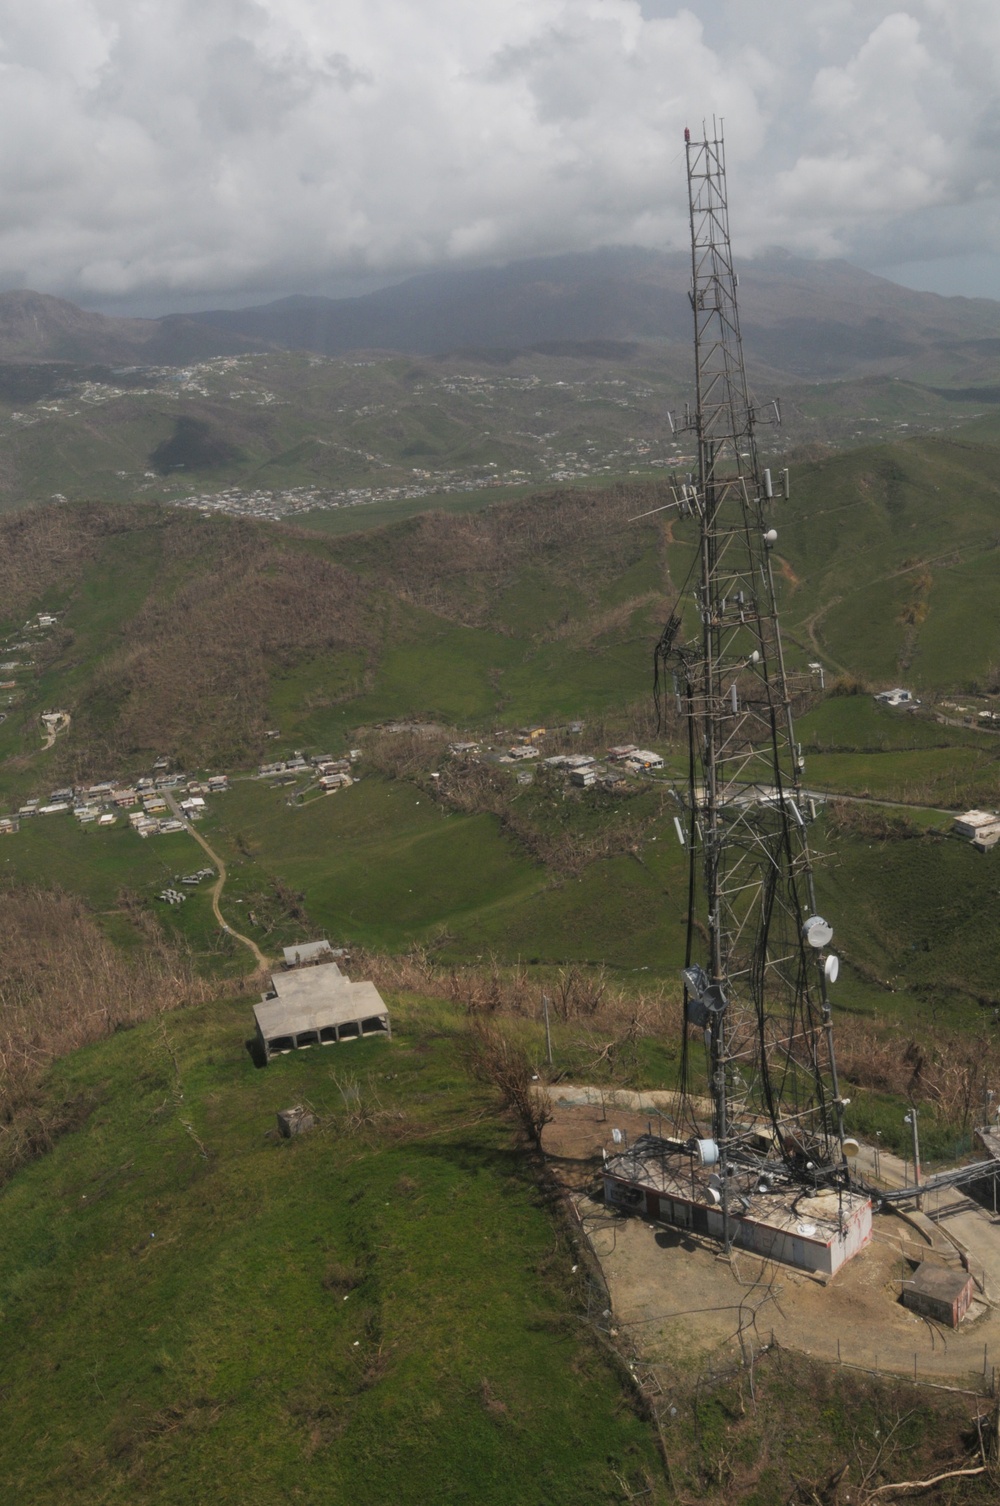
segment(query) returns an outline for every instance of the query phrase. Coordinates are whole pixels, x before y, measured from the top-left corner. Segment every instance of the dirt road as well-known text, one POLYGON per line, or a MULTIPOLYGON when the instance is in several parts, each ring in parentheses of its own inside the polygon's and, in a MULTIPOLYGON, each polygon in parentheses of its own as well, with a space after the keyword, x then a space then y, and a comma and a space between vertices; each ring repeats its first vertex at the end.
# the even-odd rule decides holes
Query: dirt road
POLYGON ((174 816, 184 823, 185 827, 204 850, 216 868, 217 877, 212 889, 212 909, 220 928, 251 951, 258 966, 263 970, 269 966, 268 960, 261 951, 254 940, 236 931, 225 921, 220 908, 220 900, 227 878, 226 864, 191 822, 186 817, 172 792, 164 789, 163 794, 167 804, 174 816))

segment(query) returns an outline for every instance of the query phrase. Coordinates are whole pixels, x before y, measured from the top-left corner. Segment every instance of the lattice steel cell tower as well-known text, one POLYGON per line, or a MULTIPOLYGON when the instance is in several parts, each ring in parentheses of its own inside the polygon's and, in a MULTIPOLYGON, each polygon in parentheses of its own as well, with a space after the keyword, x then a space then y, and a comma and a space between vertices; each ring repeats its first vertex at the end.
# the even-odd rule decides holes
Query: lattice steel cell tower
POLYGON ((690 744, 687 834, 690 868, 683 1064, 684 1089, 692 1096, 699 1033, 704 1042, 712 1113, 712 1142, 698 1142, 717 1164, 712 1193, 720 1202, 726 1248, 732 1242, 738 1167, 760 1179, 771 1167, 787 1185, 832 1189, 849 1188, 828 990, 839 965, 827 949, 833 931, 817 913, 807 833, 808 810, 801 788, 803 765, 793 726, 792 701, 779 630, 773 568, 775 491, 788 496, 787 471, 776 489, 759 461, 756 437, 758 415, 746 379, 729 230, 722 128, 698 141, 686 138, 692 257, 697 406, 689 422, 697 442, 697 472, 683 491, 680 505, 699 519, 694 614, 679 607, 658 646, 663 665, 671 669, 690 744))

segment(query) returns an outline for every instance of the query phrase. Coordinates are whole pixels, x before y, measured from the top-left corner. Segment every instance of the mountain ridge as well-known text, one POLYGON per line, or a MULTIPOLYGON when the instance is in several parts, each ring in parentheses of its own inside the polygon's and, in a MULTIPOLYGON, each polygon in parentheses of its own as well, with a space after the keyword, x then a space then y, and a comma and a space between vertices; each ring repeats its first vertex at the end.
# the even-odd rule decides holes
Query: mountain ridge
MULTIPOLYGON (((151 319, 124 318, 86 311, 65 300, 20 289, 0 294, 0 362, 94 361, 124 364, 174 364, 253 351, 304 350, 331 357, 382 350, 429 357, 465 352, 592 348, 596 342, 618 346, 623 359, 631 346, 665 349, 690 346, 689 263, 687 256, 620 247, 466 271, 434 270, 361 297, 336 299, 299 294, 240 310, 212 309, 151 319)), ((936 367, 966 349, 982 355, 984 342, 1000 338, 1000 302, 912 291, 839 260, 813 261, 775 250, 740 264, 742 329, 751 365, 796 379, 817 380, 936 367)))

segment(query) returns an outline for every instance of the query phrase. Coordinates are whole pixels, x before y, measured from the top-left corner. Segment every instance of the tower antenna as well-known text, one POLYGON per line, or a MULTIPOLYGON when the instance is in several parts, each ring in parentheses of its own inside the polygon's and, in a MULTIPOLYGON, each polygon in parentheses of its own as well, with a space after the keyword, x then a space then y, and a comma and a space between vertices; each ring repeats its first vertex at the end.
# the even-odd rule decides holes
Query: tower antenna
POLYGON ((689 738, 689 813, 690 906, 684 982, 683 1088, 691 1101, 698 1036, 705 1042, 725 1247, 733 1238, 730 1180, 736 1167, 772 1166, 806 1186, 848 1187, 843 1117, 835 1060, 828 983, 837 967, 827 950, 833 932, 817 911, 802 784, 803 762, 794 734, 791 697, 779 630, 773 563, 778 534, 772 520, 777 491, 788 496, 787 473, 778 489, 759 461, 756 434, 758 416, 747 384, 729 229, 724 142, 720 124, 696 141, 685 132, 691 239, 696 401, 691 427, 697 441, 696 506, 699 560, 694 610, 684 614, 693 630, 684 642, 676 631, 663 650, 677 681, 689 738))

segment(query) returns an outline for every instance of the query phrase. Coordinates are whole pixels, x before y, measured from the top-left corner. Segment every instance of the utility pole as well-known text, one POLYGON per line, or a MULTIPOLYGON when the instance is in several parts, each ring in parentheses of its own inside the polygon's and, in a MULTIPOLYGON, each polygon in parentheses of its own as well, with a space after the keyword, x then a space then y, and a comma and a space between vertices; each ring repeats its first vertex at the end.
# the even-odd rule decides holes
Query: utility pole
POLYGON ((549 1008, 549 997, 543 993, 542 997, 548 1064, 551 1067, 553 1063, 552 1046, 550 1029, 549 1008))
POLYGON ((914 1181, 917 1189, 916 1206, 918 1210, 923 1210, 923 1199, 919 1192, 921 1177, 921 1170, 919 1149, 918 1112, 915 1106, 911 1105, 910 1111, 904 1117, 904 1123, 911 1126, 912 1134, 914 1174, 914 1181))

